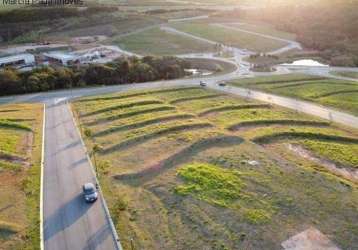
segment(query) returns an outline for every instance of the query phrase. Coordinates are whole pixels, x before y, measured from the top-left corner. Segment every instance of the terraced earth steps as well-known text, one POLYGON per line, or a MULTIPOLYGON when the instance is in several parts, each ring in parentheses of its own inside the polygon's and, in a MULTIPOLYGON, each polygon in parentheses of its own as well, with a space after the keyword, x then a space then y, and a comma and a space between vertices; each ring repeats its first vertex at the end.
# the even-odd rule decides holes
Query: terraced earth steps
POLYGON ((281 79, 283 80, 278 80, 264 81, 255 83, 255 85, 273 84, 287 83, 292 82, 297 82, 297 83, 301 82, 318 81, 322 80, 326 80, 329 78, 323 77, 313 77, 308 79, 306 78, 300 78, 287 80, 281 79))
POLYGON ((134 146, 138 145, 147 141, 150 140, 158 138, 162 136, 174 133, 190 130, 195 130, 200 129, 209 128, 213 127, 213 125, 209 123, 195 123, 193 124, 186 124, 172 127, 164 129, 148 134, 147 134, 130 139, 129 139, 118 144, 108 148, 101 151, 101 154, 107 154, 116 151, 124 150, 134 146))
POLYGON ((139 122, 122 126, 111 127, 111 128, 101 131, 97 132, 92 136, 97 137, 108 135, 108 134, 117 132, 126 131, 134 129, 141 128, 151 125, 171 121, 178 120, 182 120, 186 119, 195 118, 195 116, 190 114, 175 114, 177 115, 172 115, 160 117, 139 122))
POLYGON ((159 90, 155 90, 142 92, 130 94, 121 95, 117 96, 105 97, 97 98, 85 99, 77 101, 79 102, 83 102, 100 101, 113 100, 117 100, 129 98, 142 96, 146 95, 153 94, 167 93, 180 91, 185 90, 189 90, 200 89, 200 87, 180 87, 178 88, 172 88, 159 90))
POLYGON ((315 154, 310 151, 299 145, 292 144, 288 144, 288 149, 302 157, 316 163, 331 172, 340 177, 342 177, 357 184, 358 184, 358 170, 356 169, 352 169, 346 166, 337 163, 330 160, 325 159, 315 155, 315 154))
POLYGON ((298 132, 282 132, 280 133, 276 133, 268 135, 266 135, 254 138, 253 140, 255 143, 264 144, 272 143, 280 140, 291 139, 310 139, 322 141, 328 141, 345 143, 349 143, 358 144, 358 138, 347 137, 331 135, 324 134, 320 133, 298 132))
POLYGON ((188 97, 180 98, 173 100, 168 103, 172 104, 175 104, 191 101, 197 100, 210 99, 218 97, 224 96, 224 94, 209 94, 211 95, 206 95, 198 96, 188 97))
POLYGON ((126 103, 118 105, 108 107, 93 111, 83 115, 83 117, 86 117, 95 115, 107 112, 112 111, 138 106, 143 106, 157 104, 163 104, 163 102, 158 100, 146 100, 142 101, 139 101, 126 103))
MULTIPOLYGON (((303 157, 287 148, 287 144, 299 145, 318 157, 339 163, 355 165, 356 160, 355 151, 357 144, 303 137, 287 137, 283 134, 282 140, 266 145, 261 145, 252 142, 252 138, 285 132, 324 134, 341 137, 356 137, 355 132, 347 129, 317 123, 305 126, 296 127, 289 124, 254 128, 232 133, 225 128, 247 121, 273 120, 319 122, 325 121, 310 116, 273 105, 268 107, 221 112, 218 108, 230 106, 255 105, 266 104, 228 95, 220 98, 179 103, 173 106, 173 111, 144 114, 91 127, 92 134, 103 133, 98 136, 84 137, 89 148, 96 142, 105 149, 115 146, 113 153, 98 153, 97 160, 101 163, 108 162, 108 166, 101 171, 101 180, 110 209, 122 241, 127 243, 126 248, 130 248, 130 238, 134 237, 135 249, 173 249, 178 245, 185 249, 204 247, 208 248, 224 246, 229 249, 244 247, 252 249, 280 249, 280 244, 293 232, 302 232, 302 220, 308 226, 314 224, 330 236, 343 250, 356 245, 354 222, 356 218, 357 194, 351 181, 331 173, 320 164, 303 157), (221 169, 239 171, 244 184, 242 196, 227 207, 222 207, 207 200, 200 200, 200 187, 196 189, 192 182, 186 182, 179 173, 180 169, 194 163, 214 165, 218 167, 216 174, 220 174, 221 169), (199 122, 209 122, 213 127, 200 130, 184 130, 159 136, 153 135, 162 130, 179 125, 193 124, 199 122), (147 121, 156 122, 162 117, 180 114, 194 114, 195 117, 178 121, 174 120, 165 124, 157 123, 146 125, 147 121), (176 187, 183 185, 193 192, 186 197, 176 192, 176 187), (217 137, 236 137, 232 143, 215 141, 217 137), (117 211, 117 200, 122 200, 127 204, 124 210, 117 211), (113 134, 104 134, 110 130, 113 134), (274 233, 280 230, 281 234, 274 233)), ((167 104, 174 99, 222 93, 202 89, 148 95, 145 99, 158 99, 167 104)), ((87 113, 106 106, 144 99, 140 96, 133 99, 103 102, 83 103, 76 102, 73 106, 78 113, 87 113)), ((81 119, 82 123, 130 112, 147 109, 150 107, 137 107, 81 119)), ((220 184, 220 178, 213 178, 204 173, 205 177, 220 184)), ((220 194, 217 200, 226 196, 220 194)), ((200 172, 197 180, 203 177, 200 172)), ((164 105, 153 105, 151 108, 164 105)))
POLYGON ((236 131, 242 128, 253 127, 267 126, 276 125, 296 126, 300 126, 321 127, 326 127, 330 126, 330 122, 322 122, 303 120, 255 120, 251 121, 246 121, 231 125, 227 129, 231 131, 236 131))
POLYGON ((319 95, 312 96, 312 98, 320 98, 336 95, 345 94, 354 93, 358 93, 358 90, 341 90, 343 91, 338 91, 326 93, 319 95))
POLYGON ((17 163, 23 163, 27 160, 26 159, 20 156, 12 154, 6 152, 0 151, 0 160, 3 160, 8 162, 17 163))
POLYGON ((11 109, 9 110, 0 110, 0 113, 7 113, 16 112, 20 110, 11 109))
POLYGON ((0 128, 18 129, 20 130, 31 131, 31 128, 25 125, 14 122, 7 120, 0 120, 0 128))
POLYGON ((271 108, 271 105, 267 104, 249 104, 245 105, 245 104, 243 105, 229 105, 211 109, 205 110, 198 114, 199 117, 201 117, 214 113, 230 111, 236 110, 247 109, 263 109, 267 108, 267 109, 271 108))
MULTIPOLYGON (((272 87, 271 89, 279 89, 293 87, 297 87, 305 85, 323 84, 326 82, 318 81, 306 81, 302 82, 285 84, 277 86, 272 87)), ((347 82, 342 82, 338 83, 341 85, 345 85, 356 86, 356 84, 347 82)), ((327 82, 327 84, 332 84, 328 82, 327 82)))
POLYGON ((0 221, 0 237, 3 238, 8 238, 22 230, 23 229, 16 224, 3 221, 0 221))
POLYGON ((134 181, 140 181, 140 185, 150 180, 164 171, 190 161, 192 157, 198 154, 203 151, 213 148, 218 147, 229 147, 240 144, 245 140, 240 137, 236 136, 220 136, 216 137, 208 138, 201 139, 197 141, 176 153, 164 160, 154 165, 146 167, 139 171, 134 173, 130 173, 115 175, 114 178, 121 181, 128 181, 135 185, 134 181))
POLYGON ((119 120, 144 114, 155 113, 166 111, 174 111, 177 109, 173 106, 160 106, 158 107, 157 107, 146 109, 135 111, 129 112, 111 116, 108 116, 104 118, 101 118, 91 122, 85 123, 86 126, 93 126, 111 121, 119 120))

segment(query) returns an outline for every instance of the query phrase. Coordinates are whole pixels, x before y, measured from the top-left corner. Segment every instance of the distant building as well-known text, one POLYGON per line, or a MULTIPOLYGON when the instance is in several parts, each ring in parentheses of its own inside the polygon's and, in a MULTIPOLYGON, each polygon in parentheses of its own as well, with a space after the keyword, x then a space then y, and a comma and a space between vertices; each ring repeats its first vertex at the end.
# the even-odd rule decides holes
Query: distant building
POLYGON ((34 65, 35 63, 35 59, 34 55, 28 53, 24 53, 22 54, 15 55, 4 57, 0 57, 0 68, 9 67, 13 67, 20 68, 34 65))
POLYGON ((48 53, 44 53, 43 55, 47 61, 51 64, 57 64, 65 66, 72 65, 76 63, 78 63, 78 56, 74 55, 75 54, 70 54, 62 52, 50 52, 48 53))

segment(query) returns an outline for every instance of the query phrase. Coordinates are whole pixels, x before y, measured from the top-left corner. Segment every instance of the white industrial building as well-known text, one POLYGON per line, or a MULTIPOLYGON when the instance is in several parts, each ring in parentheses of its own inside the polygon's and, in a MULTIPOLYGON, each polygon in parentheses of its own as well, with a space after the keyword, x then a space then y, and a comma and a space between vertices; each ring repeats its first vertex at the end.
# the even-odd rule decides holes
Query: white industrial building
POLYGON ((48 53, 44 53, 43 55, 49 62, 50 63, 55 63, 66 66, 76 63, 78 60, 78 56, 75 56, 77 55, 61 52, 50 52, 48 53))
POLYGON ((19 68, 28 66, 32 66, 35 65, 35 59, 34 55, 28 53, 25 53, 21 54, 13 55, 5 57, 0 57, 0 68, 8 67, 10 66, 19 68))

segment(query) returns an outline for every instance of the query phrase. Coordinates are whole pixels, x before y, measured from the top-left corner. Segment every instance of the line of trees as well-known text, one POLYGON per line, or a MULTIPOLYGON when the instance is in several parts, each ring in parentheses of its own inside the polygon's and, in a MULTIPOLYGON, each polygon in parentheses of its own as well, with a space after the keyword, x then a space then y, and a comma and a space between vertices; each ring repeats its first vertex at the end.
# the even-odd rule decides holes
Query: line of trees
POLYGON ((110 63, 104 65, 96 64, 71 68, 61 67, 46 67, 38 68, 28 72, 19 72, 18 70, 11 68, 0 70, 0 95, 20 94, 69 88, 76 87, 81 87, 95 85, 109 85, 144 82, 158 80, 164 80, 180 78, 185 76, 185 69, 190 67, 190 63, 186 60, 174 57, 156 57, 148 56, 140 59, 136 57, 124 58, 120 58, 110 63))

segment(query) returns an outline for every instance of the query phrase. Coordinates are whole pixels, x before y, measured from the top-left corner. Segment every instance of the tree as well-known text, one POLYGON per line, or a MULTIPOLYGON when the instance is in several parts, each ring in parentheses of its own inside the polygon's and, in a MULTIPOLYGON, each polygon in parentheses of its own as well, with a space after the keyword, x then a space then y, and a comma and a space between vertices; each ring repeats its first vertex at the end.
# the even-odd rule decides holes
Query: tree
POLYGON ((23 92, 23 88, 21 79, 17 71, 13 69, 6 69, 2 71, 0 71, 0 93, 3 94, 16 94, 21 93, 23 92))

